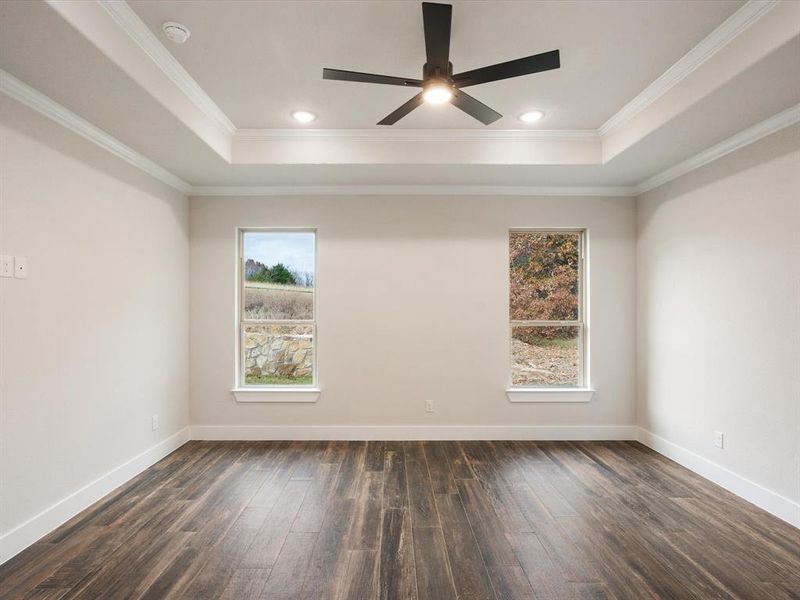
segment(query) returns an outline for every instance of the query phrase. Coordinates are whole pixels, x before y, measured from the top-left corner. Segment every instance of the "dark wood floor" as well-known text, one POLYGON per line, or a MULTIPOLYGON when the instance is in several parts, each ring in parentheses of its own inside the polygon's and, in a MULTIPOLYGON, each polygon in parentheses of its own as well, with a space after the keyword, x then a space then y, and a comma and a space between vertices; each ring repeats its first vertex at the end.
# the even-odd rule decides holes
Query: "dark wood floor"
POLYGON ((411 599, 660 598, 800 598, 800 532, 637 443, 616 442, 190 442, 0 567, 0 598, 75 598, 306 599, 310 600, 411 599))

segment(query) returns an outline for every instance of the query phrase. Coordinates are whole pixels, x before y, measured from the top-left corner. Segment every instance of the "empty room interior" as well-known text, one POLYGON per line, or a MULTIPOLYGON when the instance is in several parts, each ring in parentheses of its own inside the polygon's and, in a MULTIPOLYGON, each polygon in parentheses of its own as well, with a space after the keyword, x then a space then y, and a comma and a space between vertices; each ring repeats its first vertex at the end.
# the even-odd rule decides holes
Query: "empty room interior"
POLYGON ((800 599, 800 0, 566 0, 420 2, 416 0, 0 0, 0 599, 379 600, 800 599))

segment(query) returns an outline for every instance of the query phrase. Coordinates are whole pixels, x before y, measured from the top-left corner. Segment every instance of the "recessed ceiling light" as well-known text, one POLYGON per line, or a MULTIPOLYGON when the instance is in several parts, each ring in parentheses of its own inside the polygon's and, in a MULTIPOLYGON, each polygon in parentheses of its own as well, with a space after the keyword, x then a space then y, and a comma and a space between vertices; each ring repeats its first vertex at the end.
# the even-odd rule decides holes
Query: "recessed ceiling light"
POLYGON ((162 24, 162 29, 167 38, 176 43, 181 44, 187 41, 191 34, 189 28, 177 22, 166 22, 162 24))
POLYGON ((538 121, 544 117, 544 112, 537 110, 526 112, 519 116, 519 120, 525 123, 532 123, 538 121))
POLYGON ((313 121, 316 119, 316 115, 308 111, 302 110, 297 110, 291 113, 291 115, 296 121, 303 123, 308 123, 313 121))
POLYGON ((451 88, 444 84, 433 84, 425 88, 423 95, 423 99, 426 103, 435 104, 441 104, 450 100, 453 95, 451 88))

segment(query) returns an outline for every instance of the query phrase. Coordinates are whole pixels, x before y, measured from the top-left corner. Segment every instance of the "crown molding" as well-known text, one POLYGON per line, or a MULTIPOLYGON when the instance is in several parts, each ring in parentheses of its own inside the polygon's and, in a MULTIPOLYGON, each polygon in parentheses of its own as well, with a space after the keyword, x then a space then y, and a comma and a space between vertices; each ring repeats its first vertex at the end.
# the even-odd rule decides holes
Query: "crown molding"
POLYGON ((490 140, 524 142, 562 140, 585 140, 598 141, 600 136, 596 130, 528 130, 522 129, 506 130, 461 129, 312 129, 237 129, 234 140, 244 142, 272 142, 318 140, 332 140, 390 142, 440 142, 485 141, 490 140))
POLYGON ((236 126, 175 58, 127 3, 123 0, 97 0, 119 26, 149 57, 153 62, 200 111, 208 117, 223 133, 232 136, 236 133, 236 126))
POLYGON ((628 122, 660 98, 676 85, 696 70, 713 56, 779 4, 781 0, 750 0, 727 19, 666 71, 604 123, 596 132, 602 137, 610 131, 628 122))
POLYGON ((757 124, 746 129, 699 153, 639 183, 635 188, 637 195, 645 193, 722 157, 757 141, 771 134, 800 122, 800 104, 797 104, 757 124))
POLYGON ((552 186, 548 187, 526 186, 432 185, 371 185, 341 186, 193 186, 189 196, 232 197, 257 196, 392 196, 561 196, 628 197, 637 195, 636 187, 624 186, 552 186))
POLYGON ((72 131, 182 193, 188 194, 192 188, 189 184, 157 164, 50 98, 11 75, 4 70, 0 70, 0 89, 4 94, 36 111, 72 131))

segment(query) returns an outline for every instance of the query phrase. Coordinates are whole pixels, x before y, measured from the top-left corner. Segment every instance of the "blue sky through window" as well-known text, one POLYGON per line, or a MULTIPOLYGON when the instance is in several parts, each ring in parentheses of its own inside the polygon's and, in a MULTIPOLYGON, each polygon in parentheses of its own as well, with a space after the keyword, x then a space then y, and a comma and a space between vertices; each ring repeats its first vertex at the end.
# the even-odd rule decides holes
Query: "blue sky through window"
POLYGON ((314 234, 309 232, 245 232, 244 237, 244 259, 252 259, 262 263, 267 267, 271 267, 278 263, 282 263, 291 270, 301 272, 314 273, 314 234))

